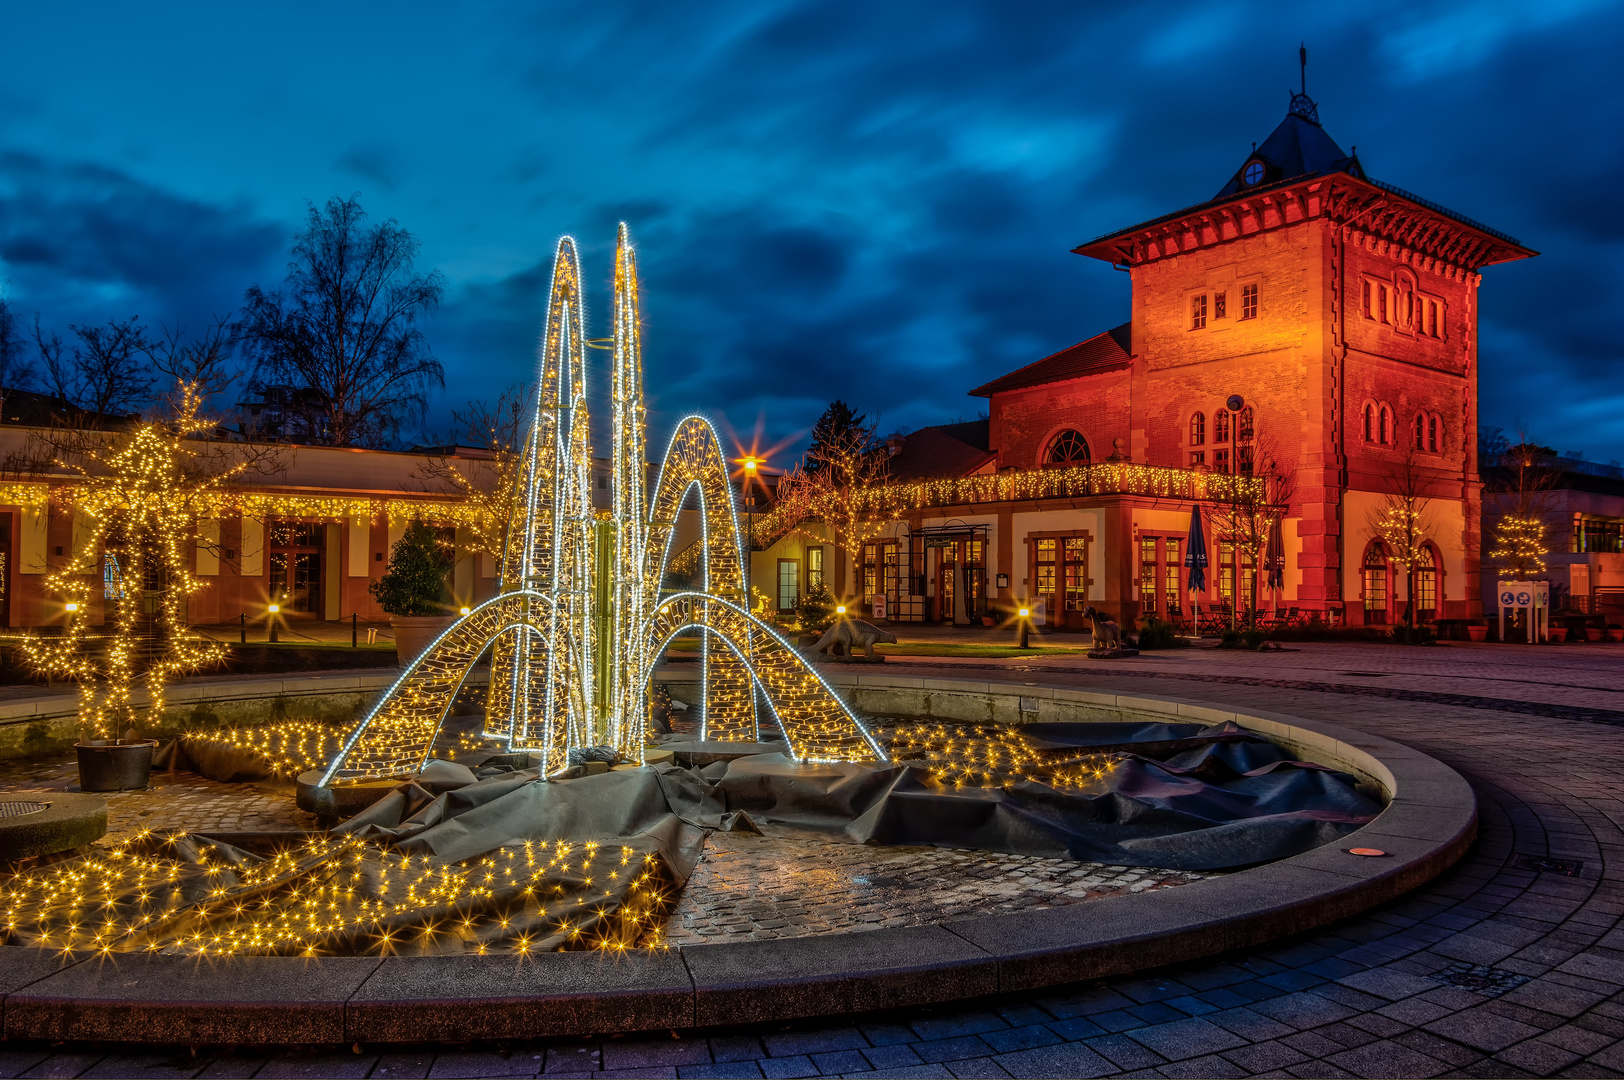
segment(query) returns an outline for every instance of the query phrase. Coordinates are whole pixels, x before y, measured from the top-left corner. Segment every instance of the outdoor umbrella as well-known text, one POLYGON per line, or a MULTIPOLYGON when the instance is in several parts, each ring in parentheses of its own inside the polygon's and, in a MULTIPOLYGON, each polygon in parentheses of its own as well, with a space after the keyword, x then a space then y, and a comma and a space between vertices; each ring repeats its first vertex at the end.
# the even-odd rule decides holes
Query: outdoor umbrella
POLYGON ((1275 609, 1278 614, 1280 603, 1280 594, 1283 590, 1285 556, 1281 522, 1281 518, 1276 516, 1271 519, 1270 529, 1266 545, 1264 562, 1267 573, 1267 587, 1275 592, 1275 609))
POLYGON ((1205 587, 1205 570, 1208 564, 1208 559, 1200 509, 1198 504, 1192 507, 1192 514, 1184 562, 1189 571, 1187 590, 1195 594, 1193 602, 1196 633, 1199 634, 1199 594, 1205 587))

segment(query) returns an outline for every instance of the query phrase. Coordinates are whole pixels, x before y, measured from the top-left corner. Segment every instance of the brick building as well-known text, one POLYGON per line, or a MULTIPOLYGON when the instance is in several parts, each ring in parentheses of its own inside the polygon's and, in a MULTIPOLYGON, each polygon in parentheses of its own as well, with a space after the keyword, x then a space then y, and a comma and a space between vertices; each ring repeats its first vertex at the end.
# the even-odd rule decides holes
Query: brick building
MULTIPOLYGON (((1425 617, 1480 615, 1480 484, 1476 456, 1478 284, 1483 267, 1536 254, 1509 236, 1368 175, 1321 127, 1314 101, 1297 93, 1280 125, 1242 161, 1210 200, 1084 243, 1073 251, 1126 270, 1133 281, 1128 322, 970 391, 988 402, 988 422, 925 429, 908 437, 893 462, 897 479, 919 481, 922 506, 898 513, 888 538, 869 545, 842 586, 865 603, 883 592, 888 617, 962 621, 1025 603, 1042 604, 1052 622, 1075 624, 1089 602, 1124 617, 1188 614, 1179 584, 1193 502, 1206 503, 1210 570, 1203 608, 1250 605, 1263 550, 1229 531, 1218 476, 1266 476, 1283 503, 1284 589, 1259 601, 1357 624, 1400 619, 1406 579, 1372 524, 1392 495, 1408 485, 1427 497, 1425 557, 1413 599, 1425 617), (1103 465, 1101 483, 977 485, 962 478, 1103 465), (944 473, 958 478, 962 499, 948 493, 944 473)), ((770 552, 762 570, 783 576, 770 552)))

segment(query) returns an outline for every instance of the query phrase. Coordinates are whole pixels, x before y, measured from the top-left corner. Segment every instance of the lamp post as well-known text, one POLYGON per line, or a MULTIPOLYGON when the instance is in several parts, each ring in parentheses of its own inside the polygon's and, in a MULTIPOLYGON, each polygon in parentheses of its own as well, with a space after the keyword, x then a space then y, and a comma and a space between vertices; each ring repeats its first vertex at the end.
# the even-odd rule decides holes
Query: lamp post
POLYGON ((267 616, 269 625, 268 642, 273 643, 279 643, 277 617, 280 611, 280 604, 272 603, 267 606, 267 616))
POLYGON ((750 481, 757 477, 759 465, 764 461, 752 454, 741 459, 744 475, 744 492, 747 511, 747 533, 745 546, 746 610, 753 608, 753 522, 755 503, 754 497, 750 491, 750 481))
POLYGON ((1018 637, 1017 644, 1020 649, 1029 649, 1029 632, 1031 609, 1024 606, 1018 609, 1018 637))

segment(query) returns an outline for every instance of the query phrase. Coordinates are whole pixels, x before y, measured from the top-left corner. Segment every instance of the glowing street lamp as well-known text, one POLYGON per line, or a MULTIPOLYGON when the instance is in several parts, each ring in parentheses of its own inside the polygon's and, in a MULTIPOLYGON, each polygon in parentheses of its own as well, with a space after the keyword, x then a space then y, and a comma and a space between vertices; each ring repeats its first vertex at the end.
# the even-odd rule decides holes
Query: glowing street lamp
POLYGON ((269 625, 268 642, 273 643, 279 642, 278 629, 278 616, 281 609, 279 603, 271 602, 267 608, 267 617, 269 625))
POLYGON ((750 480, 758 476, 758 468, 765 463, 765 459, 750 454, 738 460, 744 470, 744 480, 743 489, 747 510, 748 521, 745 548, 745 578, 747 605, 751 602, 748 598, 753 597, 753 521, 755 505, 754 497, 750 493, 750 480))
POLYGON ((1030 607, 1022 606, 1018 611, 1018 647, 1022 649, 1029 649, 1029 632, 1031 611, 1030 607))
POLYGON ((847 615, 847 605, 841 604, 836 607, 836 614, 842 616, 847 615))

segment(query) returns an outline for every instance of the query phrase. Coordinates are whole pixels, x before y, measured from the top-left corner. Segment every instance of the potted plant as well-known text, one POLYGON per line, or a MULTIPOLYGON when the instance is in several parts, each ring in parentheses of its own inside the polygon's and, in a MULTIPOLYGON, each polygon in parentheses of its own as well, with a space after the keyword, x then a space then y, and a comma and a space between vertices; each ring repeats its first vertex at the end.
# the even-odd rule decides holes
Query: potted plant
POLYGON ((1588 626, 1584 627, 1586 640, 1590 642, 1599 642, 1603 641, 1606 635, 1605 628, 1600 626, 1588 626))
POLYGON ((1606 629, 1606 640, 1610 642, 1624 642, 1624 626, 1617 623, 1608 623, 1606 629))
POLYGON ((217 511, 227 483, 248 465, 220 454, 196 437, 215 425, 198 417, 199 399, 194 385, 183 385, 170 420, 144 422, 119 433, 64 431, 52 438, 60 469, 79 474, 70 490, 75 514, 87 523, 87 534, 75 541, 73 557, 46 578, 46 590, 62 598, 62 633, 24 639, 24 652, 35 669, 78 683, 81 735, 76 747, 80 786, 85 792, 146 788, 156 741, 139 736, 135 690, 145 684, 149 718, 163 714, 165 684, 181 674, 221 662, 226 647, 187 630, 187 599, 206 586, 190 572, 198 517, 217 511), (86 633, 95 600, 103 602, 108 625, 97 628, 94 641, 86 633))
POLYGON ((424 523, 413 521, 392 549, 389 566, 384 575, 369 585, 369 590, 392 620, 398 662, 404 666, 414 660, 451 625, 453 600, 447 579, 451 566, 451 557, 443 548, 435 531, 424 523))
POLYGON ((1568 627, 1559 625, 1554 625, 1549 628, 1549 640, 1553 643, 1564 643, 1568 633, 1568 627))
POLYGON ((1482 642, 1486 641, 1489 628, 1487 624, 1471 623, 1466 626, 1466 630, 1470 641, 1475 642, 1482 642))

